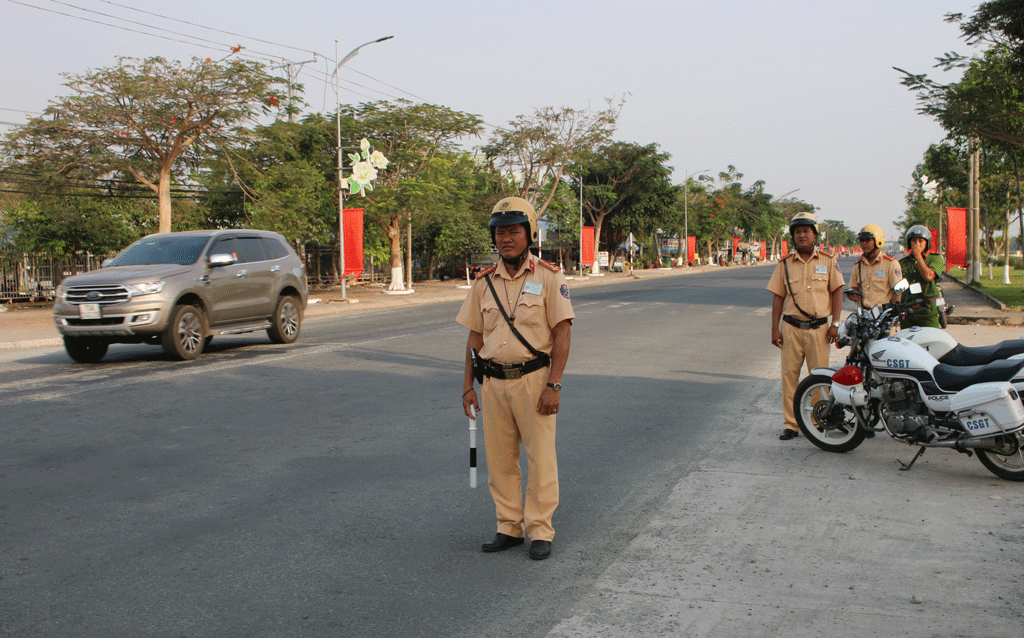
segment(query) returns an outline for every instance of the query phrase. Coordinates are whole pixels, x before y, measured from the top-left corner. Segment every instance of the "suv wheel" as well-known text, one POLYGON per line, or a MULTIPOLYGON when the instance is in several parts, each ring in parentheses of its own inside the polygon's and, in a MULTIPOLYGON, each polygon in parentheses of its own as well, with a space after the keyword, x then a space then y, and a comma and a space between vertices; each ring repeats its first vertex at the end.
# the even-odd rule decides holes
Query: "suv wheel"
POLYGON ((109 344, 101 339, 84 337, 75 337, 65 336, 63 339, 65 348, 69 356, 75 361, 81 363, 95 363, 100 361, 105 355, 108 349, 109 344))
POLYGON ((191 305, 178 305, 175 309, 170 322, 161 334, 161 344, 165 352, 173 358, 181 360, 191 360, 197 358, 203 349, 206 333, 206 320, 201 310, 191 305))
POLYGON ((278 301, 272 321, 272 326, 267 331, 268 335, 272 342, 280 344, 289 344, 296 341, 300 333, 302 317, 302 309, 298 298, 291 296, 281 296, 278 301))

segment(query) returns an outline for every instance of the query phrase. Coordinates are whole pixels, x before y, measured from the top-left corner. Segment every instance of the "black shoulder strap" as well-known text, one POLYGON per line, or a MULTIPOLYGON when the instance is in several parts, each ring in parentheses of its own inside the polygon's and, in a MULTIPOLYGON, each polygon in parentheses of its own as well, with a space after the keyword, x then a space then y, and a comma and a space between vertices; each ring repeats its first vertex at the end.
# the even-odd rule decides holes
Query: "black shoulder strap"
POLYGON ((813 320, 819 319, 805 311, 797 304, 795 296, 792 289, 788 271, 788 266, 785 258, 783 258, 783 263, 785 274, 786 283, 789 290, 790 294, 793 298, 794 304, 797 310, 809 318, 813 320))
POLYGON ((496 293, 490 274, 484 277, 502 315, 513 333, 527 348, 535 357, 543 356, 543 353, 535 349, 521 334, 515 327, 513 322, 509 317, 496 293))

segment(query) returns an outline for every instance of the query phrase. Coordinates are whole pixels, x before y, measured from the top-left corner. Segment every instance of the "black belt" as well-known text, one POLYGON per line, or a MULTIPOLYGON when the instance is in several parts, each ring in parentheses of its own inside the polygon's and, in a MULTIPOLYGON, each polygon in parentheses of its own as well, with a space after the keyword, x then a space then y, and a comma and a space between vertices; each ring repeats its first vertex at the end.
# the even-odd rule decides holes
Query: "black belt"
POLYGON ((783 316, 783 320, 787 323, 801 329, 814 329, 824 325, 827 321, 827 318, 819 318, 808 321, 802 321, 790 315, 783 316))
POLYGON ((525 363, 513 364, 502 364, 484 359, 480 360, 481 369, 484 376, 503 379, 519 379, 524 375, 548 366, 550 363, 550 357, 546 354, 542 354, 541 356, 525 363))

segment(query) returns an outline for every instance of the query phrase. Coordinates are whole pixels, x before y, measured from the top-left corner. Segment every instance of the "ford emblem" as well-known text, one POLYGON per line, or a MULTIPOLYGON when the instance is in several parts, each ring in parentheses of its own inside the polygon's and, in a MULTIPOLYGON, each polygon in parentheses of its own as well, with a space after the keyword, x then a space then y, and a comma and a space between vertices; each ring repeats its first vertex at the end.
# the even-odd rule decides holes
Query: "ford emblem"
POLYGON ((101 298, 101 294, 96 291, 91 291, 86 294, 86 299, 90 301, 96 301, 101 298))

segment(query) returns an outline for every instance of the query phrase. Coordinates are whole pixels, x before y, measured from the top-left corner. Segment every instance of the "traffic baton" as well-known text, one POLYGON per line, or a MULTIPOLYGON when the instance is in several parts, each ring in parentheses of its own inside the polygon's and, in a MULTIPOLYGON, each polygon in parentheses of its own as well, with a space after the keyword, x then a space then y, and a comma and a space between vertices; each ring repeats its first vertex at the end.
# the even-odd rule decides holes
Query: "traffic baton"
POLYGON ((477 429, 476 424, 476 412, 474 407, 470 405, 470 411, 472 416, 469 420, 470 452, 470 488, 477 488, 477 462, 476 433, 477 429))

